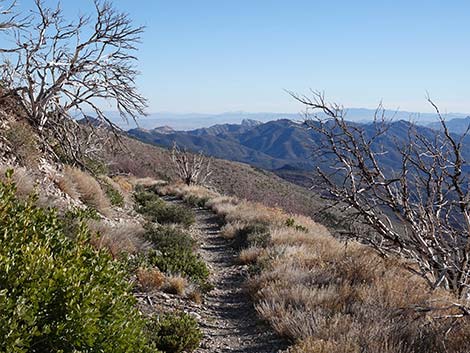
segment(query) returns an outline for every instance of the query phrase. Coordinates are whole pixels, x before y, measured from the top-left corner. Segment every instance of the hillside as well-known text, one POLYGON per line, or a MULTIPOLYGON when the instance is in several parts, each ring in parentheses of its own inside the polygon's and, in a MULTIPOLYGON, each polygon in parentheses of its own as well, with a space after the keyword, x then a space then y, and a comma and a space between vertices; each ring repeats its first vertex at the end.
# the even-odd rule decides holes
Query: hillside
MULTIPOLYGON (((215 158, 210 165, 213 172, 209 181, 209 186, 224 194, 235 196, 256 202, 260 202, 273 207, 280 207, 290 212, 318 217, 317 213, 323 206, 323 202, 318 195, 302 187, 284 180, 275 174, 246 164, 215 158)), ((144 143, 134 138, 122 137, 122 144, 125 149, 108 149, 102 157, 109 162, 109 170, 111 174, 130 174, 140 177, 155 177, 165 180, 175 180, 176 176, 170 153, 168 149, 144 143)))
MULTIPOLYGON (((180 146, 195 152, 201 152, 209 156, 246 163, 259 168, 270 170, 285 179, 307 187, 312 186, 313 170, 318 166, 327 166, 331 164, 331 160, 313 155, 321 138, 320 134, 302 124, 285 119, 249 126, 228 124, 190 131, 174 131, 170 133, 162 133, 157 130, 143 130, 139 129, 129 130, 128 134, 148 143, 169 147, 175 142, 180 146)), ((400 159, 399 148, 407 144, 410 123, 403 120, 391 122, 388 131, 377 140, 377 145, 381 145, 387 153, 379 157, 381 163, 389 170, 400 168, 400 159)), ((414 126, 416 133, 431 140, 434 138, 435 130, 424 126, 414 126)), ((376 131, 374 124, 356 124, 365 131, 365 136, 372 136, 376 131)), ((464 157, 470 158, 470 139, 468 138, 463 142, 467 147, 463 148, 464 157)))
MULTIPOLYGON (((75 336, 81 334, 87 336, 79 347, 98 346, 93 337, 126 337, 120 344, 130 351, 178 353, 175 344, 185 347, 182 351, 263 353, 280 352, 290 346, 286 352, 355 352, 426 353, 434 350, 461 353, 460 347, 468 338, 468 320, 456 321, 450 333, 446 322, 434 318, 431 306, 444 315, 457 315, 459 310, 448 306, 450 294, 442 290, 429 291, 425 281, 404 269, 409 263, 404 259, 383 259, 368 247, 351 240, 344 242, 332 236, 329 230, 306 216, 311 216, 327 225, 338 226, 338 214, 316 214, 323 206, 322 200, 308 189, 292 184, 272 173, 246 164, 214 158, 212 164, 213 174, 207 186, 184 186, 178 182, 169 150, 124 135, 118 142, 111 139, 99 150, 98 159, 88 161, 93 174, 52 158, 38 148, 33 129, 19 115, 2 121, 4 128, 0 138, 9 148, 3 150, 3 165, 15 169, 14 179, 20 192, 17 200, 7 178, 0 182, 0 226, 14 230, 0 247, 0 255, 36 260, 25 277, 25 269, 15 265, 14 270, 22 276, 2 277, 2 285, 41 290, 44 295, 25 296, 31 317, 40 317, 42 311, 29 301, 39 300, 39 307, 67 312, 75 306, 56 299, 65 291, 71 302, 80 304, 71 321, 47 316, 64 325, 75 336), (94 326, 92 317, 102 315, 117 328, 109 332, 106 325, 94 326), (35 188, 35 183, 40 183, 38 200, 23 201, 35 188), (45 261, 41 253, 54 252, 55 256, 45 261), (76 260, 76 252, 85 254, 87 261, 76 260), (69 214, 77 207, 83 212, 69 214), (79 288, 88 288, 85 296, 79 288), (49 285, 58 280, 59 287, 49 285)), ((286 130, 277 132, 272 124, 255 126, 238 134, 241 141, 271 154, 276 154, 275 143, 288 140, 306 132, 282 120, 286 130)), ((47 336, 48 327, 31 341, 50 351, 50 347, 72 339, 66 332, 47 336)), ((10 314, 7 322, 27 328, 21 335, 30 337, 25 321, 10 314)), ((393 125, 392 133, 404 134, 409 125, 402 122, 393 125)), ((300 157, 299 150, 284 147, 279 152, 300 157)), ((98 140, 110 133, 99 129, 94 132, 98 140)), ((288 165, 281 169, 286 174, 298 171, 288 165)), ((5 274, 12 266, 0 261, 5 274)), ((104 352, 117 351, 106 344, 104 352)), ((382 143, 392 143, 386 137, 382 143)))

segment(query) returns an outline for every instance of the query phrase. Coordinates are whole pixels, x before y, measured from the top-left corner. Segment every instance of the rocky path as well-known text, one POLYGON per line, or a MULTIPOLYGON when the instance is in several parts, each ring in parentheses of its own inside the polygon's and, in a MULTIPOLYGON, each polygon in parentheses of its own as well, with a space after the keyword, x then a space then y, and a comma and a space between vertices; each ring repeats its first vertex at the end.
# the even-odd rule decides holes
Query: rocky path
MULTIPOLYGON (((204 338, 200 348, 196 352, 224 353, 228 352, 251 353, 274 353, 286 348, 288 343, 276 336, 269 326, 259 321, 250 299, 243 289, 243 284, 246 277, 246 268, 236 263, 237 256, 229 241, 220 236, 220 227, 214 214, 206 209, 193 208, 196 216, 195 235, 200 243, 199 252, 211 270, 211 280, 215 287, 204 299, 204 303, 197 308, 200 325, 204 333, 204 338)), ((167 202, 180 202, 182 201, 168 198, 167 202)))

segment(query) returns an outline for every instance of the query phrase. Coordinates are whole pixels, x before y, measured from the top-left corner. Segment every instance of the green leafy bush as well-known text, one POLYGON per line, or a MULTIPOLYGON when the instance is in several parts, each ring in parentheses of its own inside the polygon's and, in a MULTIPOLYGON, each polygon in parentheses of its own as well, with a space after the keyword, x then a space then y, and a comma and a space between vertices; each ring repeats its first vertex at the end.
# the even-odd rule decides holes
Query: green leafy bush
POLYGON ((200 284, 204 284, 208 278, 209 274, 209 271, 204 261, 197 255, 192 253, 191 251, 179 249, 169 249, 164 251, 154 251, 149 254, 148 261, 151 266, 156 266, 163 272, 170 274, 180 274, 200 284))
POLYGON ((45 210, 35 206, 33 197, 23 203, 15 197, 15 186, 10 182, 0 183, 0 323, 0 351, 17 353, 36 352, 156 352, 149 344, 146 333, 146 323, 135 307, 135 300, 130 293, 130 288, 121 265, 104 252, 96 252, 88 243, 89 233, 84 224, 66 229, 65 225, 54 210, 45 210), (74 234, 65 234, 73 228, 74 234))
POLYGON ((191 352, 198 348, 203 335, 199 328, 196 319, 185 313, 170 313, 163 315, 154 317, 149 326, 149 330, 155 334, 153 341, 157 348, 167 353, 191 352))
POLYGON ((122 194, 108 183, 104 182, 104 186, 105 192, 108 198, 113 206, 123 207, 124 205, 124 198, 122 194))
POLYGON ((178 223, 187 226, 191 225, 195 220, 194 214, 191 210, 184 206, 168 204, 163 200, 154 192, 139 188, 134 195, 134 198, 136 202, 136 210, 153 221, 163 224, 174 223, 178 223))
POLYGON ((195 240, 186 232, 176 227, 168 225, 160 225, 155 227, 150 224, 146 226, 146 232, 144 235, 145 238, 155 246, 155 248, 161 251, 169 251, 178 249, 183 251, 187 251, 191 252, 194 248, 196 244, 195 240))

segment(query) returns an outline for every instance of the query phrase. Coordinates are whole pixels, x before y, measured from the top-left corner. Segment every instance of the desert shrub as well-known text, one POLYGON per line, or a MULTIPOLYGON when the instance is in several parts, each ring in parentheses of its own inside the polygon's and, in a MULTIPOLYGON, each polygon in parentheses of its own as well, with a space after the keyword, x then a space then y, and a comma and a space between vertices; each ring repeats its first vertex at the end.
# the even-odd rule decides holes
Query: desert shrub
POLYGON ((298 231, 308 232, 308 228, 302 225, 297 224, 295 223, 295 219, 290 217, 286 219, 285 224, 288 228, 289 227, 293 228, 298 231))
POLYGON ((194 254, 190 251, 178 249, 169 249, 165 251, 154 251, 149 254, 147 260, 150 265, 158 267, 163 272, 170 274, 179 274, 187 277, 197 283, 204 284, 207 280, 209 275, 209 271, 205 263, 198 255, 194 254))
POLYGON ((190 286, 187 291, 187 298, 197 304, 202 304, 202 294, 200 289, 199 288, 195 288, 190 286))
POLYGON ((252 264, 256 263, 257 260, 260 255, 263 251, 263 249, 255 246, 250 247, 242 250, 239 255, 238 259, 241 264, 252 264))
POLYGON ((124 205, 124 198, 122 194, 108 182, 103 182, 104 186, 105 192, 108 198, 113 206, 123 207, 124 205))
POLYGON ((169 251, 178 249, 184 251, 192 251, 196 244, 195 240, 185 231, 181 229, 171 225, 161 225, 155 226, 151 225, 147 225, 146 228, 147 229, 144 235, 145 239, 152 243, 157 250, 164 251, 169 251))
POLYGON ((5 133, 6 138, 10 144, 14 154, 18 159, 19 163, 26 166, 37 165, 40 155, 39 143, 38 138, 33 129, 27 121, 18 121, 10 122, 10 128, 5 133))
POLYGON ((143 227, 139 224, 126 222, 115 225, 111 225, 102 221, 97 220, 88 222, 89 228, 95 233, 90 241, 95 248, 100 249, 107 249, 115 259, 124 255, 143 253, 150 249, 150 244, 146 242, 143 235, 145 231, 143 227))
POLYGON ((234 245, 237 249, 246 248, 252 246, 261 247, 265 247, 269 244, 270 236, 270 230, 268 225, 264 223, 252 223, 246 225, 238 230, 236 236, 235 240, 234 245))
POLYGON ((191 210, 184 206, 168 204, 154 192, 140 189, 135 192, 134 198, 136 202, 136 210, 151 220, 162 224, 173 223, 178 223, 187 226, 191 225, 195 220, 194 214, 191 210))
POLYGON ((107 175, 109 172, 108 166, 105 162, 95 158, 85 157, 84 156, 83 161, 83 162, 86 168, 94 175, 107 175))
MULTIPOLYGON (((110 202, 101 187, 97 180, 85 172, 77 168, 69 166, 65 166, 63 171, 64 175, 62 179, 69 179, 67 180, 63 180, 58 182, 59 187, 65 184, 70 185, 71 189, 75 190, 80 200, 86 205, 97 210, 102 213, 107 214, 110 209, 110 202)), ((68 193, 67 191, 62 189, 64 192, 68 193)), ((73 194, 68 194, 73 197, 73 194)))
POLYGON ((151 351, 146 338, 145 322, 135 307, 135 300, 130 294, 130 287, 121 265, 104 252, 96 252, 88 242, 90 234, 82 222, 73 235, 65 234, 66 227, 55 211, 42 209, 34 205, 34 197, 22 202, 15 197, 15 184, 0 182, 0 323, 0 352, 110 352, 151 351))
POLYGON ((119 187, 124 193, 131 193, 133 189, 133 186, 128 179, 128 178, 121 176, 114 176, 112 179, 119 187))
POLYGON ((209 199, 209 197, 200 196, 196 195, 190 195, 184 199, 188 204, 199 207, 204 207, 208 201, 209 199))
POLYGON ((198 348, 201 340, 203 336, 196 320, 188 314, 180 312, 181 313, 169 313, 159 316, 154 316, 149 326, 149 331, 155 334, 153 341, 157 348, 167 353, 191 352, 198 348))
POLYGON ((182 296, 184 295, 188 286, 188 282, 186 278, 180 275, 169 275, 171 276, 167 276, 166 281, 164 287, 164 291, 168 293, 175 294, 182 296))
POLYGON ((152 268, 143 268, 141 267, 137 269, 136 274, 137 280, 140 286, 143 290, 147 290, 158 289, 162 287, 165 282, 165 275, 161 273, 158 269, 152 268))
MULTIPOLYGON (((31 174, 26 168, 21 167, 15 169, 15 173, 11 177, 15 184, 16 192, 16 196, 21 199, 26 199, 34 191, 35 187, 35 182, 34 178, 31 174)), ((8 170, 12 168, 7 165, 0 165, 0 181, 6 182, 9 178, 6 176, 8 170)))

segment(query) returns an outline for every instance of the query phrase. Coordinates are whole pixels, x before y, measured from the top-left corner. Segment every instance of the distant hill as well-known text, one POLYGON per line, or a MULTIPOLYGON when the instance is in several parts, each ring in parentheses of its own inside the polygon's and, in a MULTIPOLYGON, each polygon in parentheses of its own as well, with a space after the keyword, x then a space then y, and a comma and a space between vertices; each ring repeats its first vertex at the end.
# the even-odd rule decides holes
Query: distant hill
MULTIPOLYGON (((321 136, 301 123, 286 119, 281 119, 264 123, 249 121, 239 124, 220 124, 207 128, 203 128, 190 131, 167 131, 163 132, 159 129, 148 130, 138 129, 128 130, 129 135, 142 141, 165 147, 171 147, 175 141, 179 146, 194 152, 200 152, 218 158, 247 163, 256 167, 272 171, 278 175, 288 180, 304 186, 312 186, 312 172, 316 166, 328 166, 331 161, 314 158, 313 152, 317 147, 321 136)), ((387 132, 376 141, 388 152, 380 156, 380 160, 388 170, 397 170, 401 165, 398 147, 406 142, 410 125, 408 121, 401 120, 392 123, 387 132)), ((416 126, 418 133, 431 139, 435 133, 433 129, 423 126, 416 126)), ((366 135, 372 136, 375 132, 375 127, 372 123, 360 124, 365 131, 366 135)), ((470 137, 465 142, 469 147, 464 149, 464 157, 470 160, 470 137)))
POLYGON ((129 135, 137 138, 142 141, 166 147, 171 147, 175 141, 179 146, 195 152, 199 152, 219 158, 248 163, 257 167, 270 170, 280 169, 288 165, 297 169, 304 170, 309 169, 314 165, 313 161, 309 158, 313 144, 311 138, 311 133, 299 124, 286 119, 261 124, 247 123, 238 125, 234 124, 225 124, 186 132, 182 131, 164 134, 157 130, 151 130, 133 129, 128 131, 129 135))
MULTIPOLYGON (((455 134, 460 134, 464 133, 469 127, 470 125, 470 116, 463 118, 446 119, 446 124, 450 132, 457 133, 455 134)), ((433 129, 440 130, 442 129, 442 124, 439 122, 434 122, 427 124, 428 127, 433 129)))
MULTIPOLYGON (((148 129, 153 129, 159 126, 170 126, 176 130, 191 130, 210 127, 215 125, 232 124, 241 124, 243 120, 252 120, 265 123, 272 120, 287 119, 297 121, 303 121, 303 115, 299 113, 286 113, 264 112, 257 113, 240 111, 238 112, 226 112, 217 114, 189 113, 155 112, 147 115, 138 119, 138 124, 134 121, 124 122, 118 112, 106 112, 106 116, 110 118, 113 122, 124 130, 134 129, 138 127, 148 129)), ((386 110, 387 117, 397 120, 413 121, 421 125, 425 125, 431 122, 437 121, 436 114, 401 111, 397 111, 393 109, 386 110)), ((369 122, 373 120, 375 111, 374 109, 360 108, 350 108, 346 109, 346 120, 357 122, 369 122)), ((456 113, 450 113, 445 115, 448 120, 461 118, 465 118, 468 114, 456 113)))

